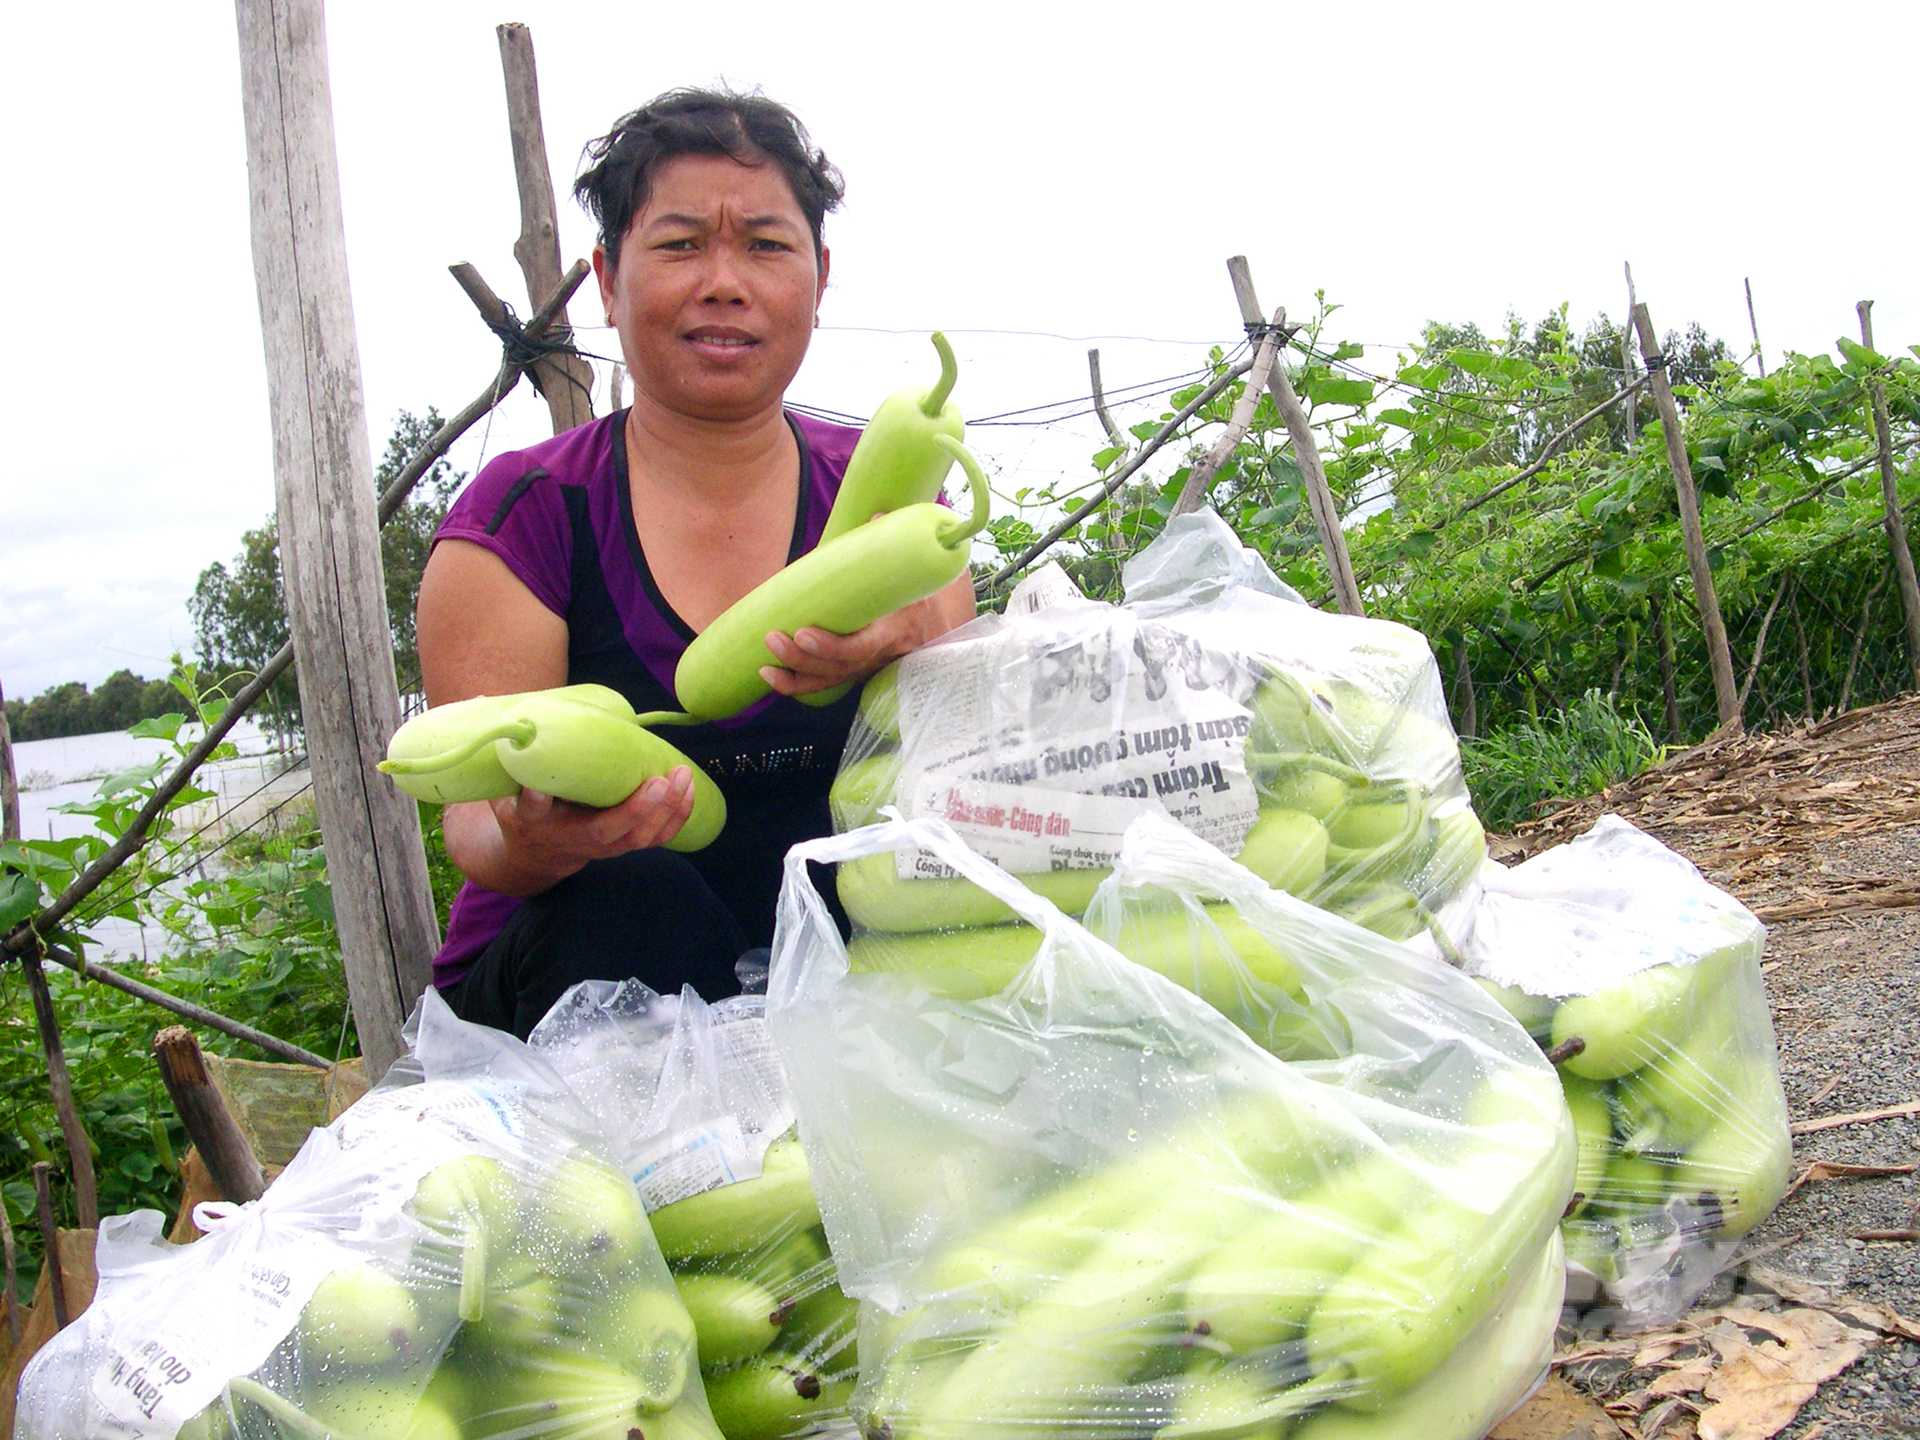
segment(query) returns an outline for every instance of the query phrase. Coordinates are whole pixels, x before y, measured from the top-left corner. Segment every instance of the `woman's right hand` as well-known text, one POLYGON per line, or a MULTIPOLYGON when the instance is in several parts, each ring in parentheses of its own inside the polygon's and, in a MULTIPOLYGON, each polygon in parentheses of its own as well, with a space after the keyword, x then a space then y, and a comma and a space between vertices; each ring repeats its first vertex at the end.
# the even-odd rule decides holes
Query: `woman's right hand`
POLYGON ((692 772, 684 765, 645 782, 626 801, 603 810, 582 806, 526 789, 513 796, 482 802, 491 812, 498 836, 488 865, 490 888, 507 894, 532 895, 563 881, 592 861, 664 844, 674 838, 691 814, 694 800, 692 772))

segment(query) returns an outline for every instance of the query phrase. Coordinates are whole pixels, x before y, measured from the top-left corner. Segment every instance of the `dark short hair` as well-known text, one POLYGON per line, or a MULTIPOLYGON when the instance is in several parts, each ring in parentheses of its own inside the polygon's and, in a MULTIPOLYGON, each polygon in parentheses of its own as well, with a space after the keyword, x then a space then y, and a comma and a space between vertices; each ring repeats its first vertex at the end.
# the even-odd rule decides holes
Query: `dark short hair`
POLYGON ((844 178, 813 143, 800 119, 784 106, 758 93, 742 94, 727 90, 678 88, 623 116, 607 134, 589 143, 583 156, 591 162, 574 183, 573 196, 592 214, 599 228, 599 241, 613 264, 625 235, 650 194, 652 175, 660 164, 679 155, 726 155, 744 164, 773 163, 782 171, 810 228, 817 252, 821 251, 824 215, 839 206, 844 194, 844 178))

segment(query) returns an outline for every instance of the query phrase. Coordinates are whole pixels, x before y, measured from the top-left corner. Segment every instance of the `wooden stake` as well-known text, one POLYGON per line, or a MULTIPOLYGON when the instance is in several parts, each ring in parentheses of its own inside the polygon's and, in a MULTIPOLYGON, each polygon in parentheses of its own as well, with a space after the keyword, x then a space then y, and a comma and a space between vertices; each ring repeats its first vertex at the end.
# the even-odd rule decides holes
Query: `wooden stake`
POLYGON ((1091 397, 1097 415, 1113 446, 1124 451, 1130 447, 1130 440, 1120 429, 1108 409, 1103 389, 1099 349, 1095 347, 1088 350, 1087 355, 1090 375, 1091 397))
MULTIPOLYGON (((1869 386, 1883 495, 1884 519, 1902 603, 1907 656, 1916 687, 1920 687, 1920 585, 1900 503, 1893 455, 1889 411, 1883 382, 1876 376, 1869 386)), ((1864 299, 1856 304, 1863 345, 1870 351, 1874 349, 1870 313, 1873 301, 1864 299)))
MULTIPOLYGON (((1632 344, 1633 325, 1630 318, 1627 325, 1622 327, 1621 338, 1622 361, 1627 381, 1632 382, 1636 378, 1632 344)), ((1629 449, 1636 443, 1638 431, 1637 412, 1637 400, 1630 395, 1626 402, 1626 441, 1629 449)), ((1630 262, 1622 262, 1627 286, 1630 317, 1637 303, 1635 288, 1630 262)))
POLYGON ((1631 314, 1662 422, 1663 436, 1673 474, 1686 549, 1702 627, 1706 639, 1721 729, 1732 734, 1743 730, 1741 712, 1728 641, 1707 556, 1697 494, 1691 473, 1679 413, 1647 305, 1636 304, 1631 314))
POLYGON ((1757 367, 1760 378, 1765 378, 1767 371, 1758 330, 1750 278, 1745 278, 1743 282, 1757 367))
POLYGON ((4 1204, 0 1202, 0 1264, 3 1268, 3 1275, 0 1279, 5 1291, 0 1291, 0 1304, 5 1308, 9 1351, 21 1341, 20 1308, 15 1298, 18 1284, 17 1253, 14 1232, 4 1204))
POLYGON ((4 688, 0 686, 0 840, 16 840, 20 838, 20 814, 10 726, 5 713, 4 688))
POLYGON ((96 1181, 89 1138, 78 1114, 57 1017, 46 979, 37 955, 21 955, 19 963, 30 994, 48 1073, 49 1086, 68 1154, 80 1228, 97 1228, 99 1216, 96 1181))
MULTIPOLYGON (((1285 422, 1302 476, 1337 602, 1343 614, 1362 615, 1364 611, 1336 506, 1330 491, 1306 413, 1292 387, 1284 363, 1275 363, 1268 373, 1268 387, 1285 422)), ((1264 323, 1245 256, 1233 256, 1226 262, 1244 323, 1253 328, 1264 323)))
POLYGON ((1097 492, 1078 508, 1071 512, 1018 556, 1001 567, 976 585, 976 594, 984 595, 1031 563, 1114 494, 1195 415, 1252 366, 1251 360, 1228 368, 1167 421, 1120 470, 1106 480, 1097 492))
POLYGON ((340 944, 356 1026, 370 1075, 380 1075, 402 1051, 400 1024, 430 981, 429 962, 439 942, 416 804, 373 773, 401 719, 378 543, 377 505, 349 287, 320 0, 236 0, 251 197, 253 251, 272 412, 279 539, 318 817, 326 843, 340 944))
POLYGON ((1850 706, 1853 687, 1859 664, 1872 623, 1872 617, 1879 595, 1886 587, 1891 577, 1891 571, 1879 578, 1870 588, 1864 600, 1861 619, 1851 644, 1850 653, 1837 708, 1840 713, 1845 713, 1850 706))
MULTIPOLYGON (((505 84, 512 151, 523 227, 512 249, 525 277, 530 305, 552 292, 561 280, 561 260, 554 195, 545 144, 531 31, 524 24, 509 22, 496 27, 505 84)), ((591 420, 592 366, 581 356, 550 354, 535 362, 529 376, 549 406, 554 434, 591 420)), ((555 341, 570 341, 571 327, 562 319, 552 328, 555 341)))
POLYGON ((1765 614, 1757 636, 1746 674, 1739 691, 1739 703, 1743 711, 1760 666, 1768 632, 1781 601, 1785 598, 1792 580, 1792 571, 1784 571, 1781 576, 1774 596, 1765 614))
POLYGON ((42 1235, 44 1251, 43 1264, 47 1267, 56 1331, 64 1329, 70 1320, 67 1307, 63 1269, 60 1256, 58 1227, 54 1217, 50 1183, 52 1167, 48 1162, 40 1161, 31 1166, 32 1181, 36 1192, 38 1225, 42 1235))
POLYGON ((211 1078, 195 1037, 182 1026, 169 1026, 156 1033, 152 1048, 162 1081, 221 1198, 238 1204, 257 1199, 265 1192, 265 1178, 258 1159, 211 1078))
POLYGON ((1269 384, 1276 361, 1278 342, 1285 323, 1285 311, 1283 307, 1275 312, 1271 324, 1266 328, 1240 396, 1222 433, 1204 457, 1190 469, 1188 478, 1170 511, 1175 516, 1198 510, 1207 500, 1213 480, 1245 436, 1251 424, 1262 390, 1269 384))
MULTIPOLYGON (((1103 386, 1099 348, 1093 347, 1087 351, 1091 399, 1097 416, 1112 445, 1124 454, 1131 446, 1131 437, 1121 430, 1108 408, 1103 386)), ((1106 549, 1113 553, 1128 549, 1128 538, 1118 527, 1109 527, 1106 549)))

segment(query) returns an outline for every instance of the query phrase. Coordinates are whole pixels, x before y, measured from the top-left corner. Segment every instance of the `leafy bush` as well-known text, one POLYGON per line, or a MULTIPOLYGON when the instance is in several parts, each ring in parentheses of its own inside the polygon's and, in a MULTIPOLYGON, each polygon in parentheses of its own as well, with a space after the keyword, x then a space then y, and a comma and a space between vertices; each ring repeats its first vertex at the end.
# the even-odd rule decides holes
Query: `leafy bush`
POLYGON ((1489 831, 1503 831, 1534 815, 1545 803, 1587 796, 1658 764, 1667 753, 1635 711, 1616 696, 1591 688, 1569 709, 1480 738, 1461 741, 1463 765, 1476 810, 1489 831))

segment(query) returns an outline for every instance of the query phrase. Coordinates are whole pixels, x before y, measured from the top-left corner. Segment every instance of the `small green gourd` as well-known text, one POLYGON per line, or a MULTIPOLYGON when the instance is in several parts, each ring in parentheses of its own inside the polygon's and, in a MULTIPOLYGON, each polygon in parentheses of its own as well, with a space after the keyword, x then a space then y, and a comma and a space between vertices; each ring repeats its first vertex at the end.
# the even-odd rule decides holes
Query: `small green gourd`
POLYGON ((935 331, 931 338, 941 362, 941 377, 932 388, 912 387, 895 392, 882 403, 863 430, 849 460, 821 538, 821 545, 861 526, 877 514, 936 500, 953 457, 936 443, 936 436, 947 435, 957 442, 965 437, 962 416, 948 398, 958 373, 954 355, 943 334, 935 331))
POLYGON ((686 648, 675 672, 675 693, 686 712, 702 720, 715 720, 735 715, 772 691, 759 670, 781 664, 764 642, 769 631, 790 634, 809 626, 847 635, 901 608, 936 593, 966 571, 971 537, 986 525, 990 504, 986 478, 977 461, 959 442, 942 433, 933 442, 958 460, 967 473, 973 490, 973 512, 964 517, 933 501, 897 509, 814 549, 782 569, 722 613, 686 648))
MULTIPOLYGON (((690 717, 672 711, 635 715, 622 699, 623 716, 597 696, 578 697, 568 688, 488 698, 491 703, 442 718, 430 737, 445 741, 444 748, 430 752, 402 727, 378 768, 413 798, 442 804, 457 799, 498 799, 524 788, 597 809, 620 804, 648 780, 686 764, 693 774, 693 812, 665 848, 686 852, 703 848, 717 836, 725 821, 725 800, 710 777, 676 748, 644 727, 689 723, 690 717), (462 777, 455 787, 441 782, 448 773, 462 777), (455 732, 470 725, 464 738, 455 732)), ((431 710, 408 725, 440 713, 431 710)))
MULTIPOLYGON (((407 720, 388 742, 387 761, 413 762, 431 759, 467 742, 478 732, 494 725, 524 694, 508 694, 470 698, 435 706, 407 720)), ((483 745, 457 764, 413 774, 396 782, 404 792, 419 800, 443 804, 489 799, 512 794, 519 788, 505 772, 492 745, 483 745)), ((545 692, 585 704, 630 721, 635 716, 631 705, 616 690, 597 684, 577 684, 545 692)))

